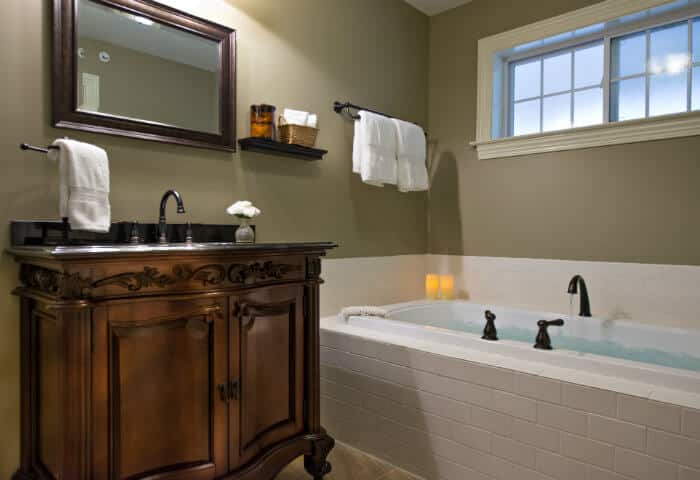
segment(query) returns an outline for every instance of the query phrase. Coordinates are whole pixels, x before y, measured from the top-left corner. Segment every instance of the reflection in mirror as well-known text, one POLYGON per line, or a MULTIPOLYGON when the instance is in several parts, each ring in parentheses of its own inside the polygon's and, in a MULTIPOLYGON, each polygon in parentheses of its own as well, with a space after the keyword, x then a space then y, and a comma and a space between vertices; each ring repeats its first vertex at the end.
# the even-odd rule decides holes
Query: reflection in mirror
POLYGON ((218 42, 156 21, 150 18, 113 8, 92 0, 77 0, 77 106, 79 111, 126 118, 185 129, 219 134, 221 130, 220 109, 220 59, 218 42))

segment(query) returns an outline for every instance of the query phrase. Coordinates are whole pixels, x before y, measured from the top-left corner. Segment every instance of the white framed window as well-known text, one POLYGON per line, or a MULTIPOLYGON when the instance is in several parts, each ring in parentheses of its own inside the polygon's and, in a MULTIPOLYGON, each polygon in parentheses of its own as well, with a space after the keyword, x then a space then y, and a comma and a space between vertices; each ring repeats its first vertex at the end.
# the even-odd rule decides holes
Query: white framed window
POLYGON ((608 0, 592 6, 479 41, 479 63, 476 146, 480 158, 491 158, 676 137, 700 134, 700 105, 700 2, 691 0, 674 1, 652 0, 608 0))
POLYGON ((507 131, 509 136, 517 136, 599 124, 604 120, 604 94, 603 90, 604 68, 604 41, 596 41, 509 63, 508 67, 509 101, 503 106, 508 110, 503 117, 508 119, 507 131))

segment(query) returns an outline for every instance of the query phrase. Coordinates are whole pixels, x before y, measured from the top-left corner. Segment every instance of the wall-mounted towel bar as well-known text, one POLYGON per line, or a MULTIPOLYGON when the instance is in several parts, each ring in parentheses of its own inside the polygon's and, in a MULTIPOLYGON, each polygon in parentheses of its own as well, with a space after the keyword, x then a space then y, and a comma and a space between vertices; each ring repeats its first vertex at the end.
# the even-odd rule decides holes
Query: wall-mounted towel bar
POLYGON ((45 148, 33 146, 25 143, 20 144, 20 150, 26 150, 44 153, 48 153, 50 149, 57 149, 60 147, 56 146, 49 146, 45 148))
MULTIPOLYGON (((341 114, 345 111, 352 120, 357 120, 361 117, 357 113, 353 113, 352 110, 356 110, 358 111, 362 110, 393 119, 397 117, 381 112, 353 104, 349 102, 341 102, 335 101, 334 104, 333 109, 336 113, 341 114)), ((414 123, 413 121, 408 123, 414 123)), ((427 131, 426 134, 427 137, 427 131)))

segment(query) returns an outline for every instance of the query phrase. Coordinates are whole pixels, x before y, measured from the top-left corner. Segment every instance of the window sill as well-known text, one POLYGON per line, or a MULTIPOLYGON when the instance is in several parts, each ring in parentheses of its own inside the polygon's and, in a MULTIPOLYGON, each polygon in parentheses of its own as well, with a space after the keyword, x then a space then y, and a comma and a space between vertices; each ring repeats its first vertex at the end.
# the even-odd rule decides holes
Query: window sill
POLYGON ((483 160, 579 149, 666 139, 700 135, 700 112, 691 112, 601 125, 564 130, 542 134, 538 134, 476 142, 471 142, 470 146, 476 147, 479 159, 483 160))

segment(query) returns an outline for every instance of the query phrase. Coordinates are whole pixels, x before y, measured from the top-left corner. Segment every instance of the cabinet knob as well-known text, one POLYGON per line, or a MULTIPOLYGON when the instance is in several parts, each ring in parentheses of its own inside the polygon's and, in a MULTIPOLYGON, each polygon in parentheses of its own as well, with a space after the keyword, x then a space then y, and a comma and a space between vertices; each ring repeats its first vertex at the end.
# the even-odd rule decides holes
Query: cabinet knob
POLYGON ((226 403, 229 403, 230 399, 229 398, 228 388, 228 384, 219 384, 217 387, 220 393, 221 400, 226 403))
POLYGON ((219 390, 220 396, 222 401, 228 404, 233 399, 237 400, 239 396, 240 386, 238 381, 231 380, 227 383, 218 384, 217 389, 219 390))

